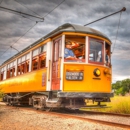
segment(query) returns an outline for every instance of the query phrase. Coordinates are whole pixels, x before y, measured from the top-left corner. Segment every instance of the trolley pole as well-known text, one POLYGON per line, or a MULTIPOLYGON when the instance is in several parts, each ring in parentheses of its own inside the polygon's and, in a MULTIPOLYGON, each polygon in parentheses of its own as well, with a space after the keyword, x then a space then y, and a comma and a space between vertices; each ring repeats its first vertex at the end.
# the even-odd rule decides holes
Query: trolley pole
POLYGON ((106 16, 94 21, 84 25, 85 26, 86 26, 93 23, 101 20, 108 17, 116 14, 123 11, 126 11, 126 8, 124 6, 122 9, 116 12, 106 16))

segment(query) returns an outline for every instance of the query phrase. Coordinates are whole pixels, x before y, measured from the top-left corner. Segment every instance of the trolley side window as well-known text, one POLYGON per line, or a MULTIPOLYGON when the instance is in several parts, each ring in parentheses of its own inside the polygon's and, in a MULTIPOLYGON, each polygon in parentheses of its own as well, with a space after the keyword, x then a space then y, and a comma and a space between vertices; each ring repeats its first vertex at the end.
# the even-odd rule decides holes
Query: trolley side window
POLYGON ((1 69, 0 75, 1 73, 0 78, 1 81, 6 79, 6 66, 2 68, 1 69))
POLYGON ((105 46, 105 65, 109 67, 111 67, 111 47, 106 41, 105 46))
POLYGON ((16 61, 14 61, 10 63, 7 65, 7 78, 10 78, 16 76, 15 73, 16 69, 15 71, 16 61))
POLYGON ((38 49, 35 49, 33 52, 32 67, 32 70, 37 70, 38 68, 38 63, 39 59, 38 54, 38 49))
POLYGON ((46 51, 47 47, 46 49, 46 44, 40 47, 39 63, 39 68, 43 68, 46 67, 46 51))
POLYGON ((17 75, 19 75, 29 72, 29 63, 30 53, 27 54, 18 59, 18 64, 17 71, 17 75))
POLYGON ((4 68, 1 68, 1 70, 0 75, 1 73, 0 79, 2 82, 4 75, 4 68))
POLYGON ((104 54, 103 49, 103 41, 97 40, 99 39, 94 39, 90 38, 89 41, 89 52, 88 50, 89 54, 89 62, 99 64, 103 64, 103 54, 104 56, 103 52, 104 54))
POLYGON ((3 72, 1 72, 1 79, 0 79, 2 82, 3 78, 3 72))
POLYGON ((47 44, 43 45, 40 47, 34 50, 33 51, 32 65, 32 70, 35 70, 46 67, 46 45, 47 44))

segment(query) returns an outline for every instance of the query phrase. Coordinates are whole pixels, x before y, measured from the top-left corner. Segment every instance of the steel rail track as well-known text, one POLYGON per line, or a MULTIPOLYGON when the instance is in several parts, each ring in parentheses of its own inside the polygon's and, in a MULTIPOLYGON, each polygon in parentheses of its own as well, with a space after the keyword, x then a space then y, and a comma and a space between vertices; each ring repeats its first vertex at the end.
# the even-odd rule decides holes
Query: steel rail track
POLYGON ((117 123, 106 121, 100 120, 92 119, 85 117, 78 116, 76 115, 77 116, 73 115, 65 114, 61 113, 63 114, 59 113, 49 112, 50 114, 57 115, 63 117, 72 118, 81 120, 85 121, 89 121, 92 122, 106 125, 111 126, 117 127, 130 129, 130 125, 117 123))
POLYGON ((96 115, 94 114, 99 115, 99 114, 102 115, 109 115, 113 116, 126 117, 130 117, 130 114, 126 114, 112 113, 106 112, 92 111, 83 111, 79 110, 76 112, 79 112, 81 114, 91 114, 96 115))

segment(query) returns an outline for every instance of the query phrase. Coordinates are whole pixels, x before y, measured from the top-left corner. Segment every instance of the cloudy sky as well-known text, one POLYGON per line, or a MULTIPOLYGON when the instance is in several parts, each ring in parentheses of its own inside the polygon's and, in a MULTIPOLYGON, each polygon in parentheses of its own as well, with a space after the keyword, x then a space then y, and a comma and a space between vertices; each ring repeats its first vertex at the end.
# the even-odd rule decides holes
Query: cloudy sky
POLYGON ((25 17, 0 9, 0 64, 12 56, 17 53, 17 51, 9 47, 12 46, 20 51, 26 47, 42 37, 64 23, 72 23, 77 24, 84 25, 90 22, 105 16, 120 10, 124 7, 126 7, 126 11, 122 12, 118 34, 117 41, 116 36, 117 32, 120 13, 117 14, 87 26, 89 26, 102 32, 108 36, 111 40, 113 44, 112 47, 113 54, 112 55, 113 77, 113 82, 124 79, 130 78, 130 0, 0 0, 0 6, 19 11, 38 16, 44 17, 44 22, 38 22, 36 25, 36 21, 42 21, 31 17, 25 17), (60 4, 60 6, 56 6, 60 4))

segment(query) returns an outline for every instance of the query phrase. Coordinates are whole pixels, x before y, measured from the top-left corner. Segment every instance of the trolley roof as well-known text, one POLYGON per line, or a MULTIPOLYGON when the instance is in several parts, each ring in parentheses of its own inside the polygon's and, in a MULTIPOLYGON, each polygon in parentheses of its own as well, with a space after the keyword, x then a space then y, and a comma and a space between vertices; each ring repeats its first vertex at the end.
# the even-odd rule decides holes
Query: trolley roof
POLYGON ((55 30, 48 34, 44 37, 45 39, 55 35, 62 32, 74 32, 78 33, 93 34, 94 35, 103 37, 111 42, 109 38, 104 34, 99 31, 96 30, 89 27, 84 26, 80 25, 73 24, 67 23, 65 24, 64 24, 60 26, 56 29, 55 30))
POLYGON ((104 34, 99 31, 96 30, 89 27, 84 26, 80 25, 73 24, 69 23, 65 23, 67 24, 64 24, 60 26, 51 32, 35 42, 24 49, 12 57, 5 61, 2 65, 11 60, 17 56, 22 54, 23 53, 27 50, 28 50, 33 47, 40 43, 41 42, 45 40, 54 36, 63 32, 72 32, 81 33, 90 34, 103 37, 104 38, 111 42, 109 38, 104 34))

